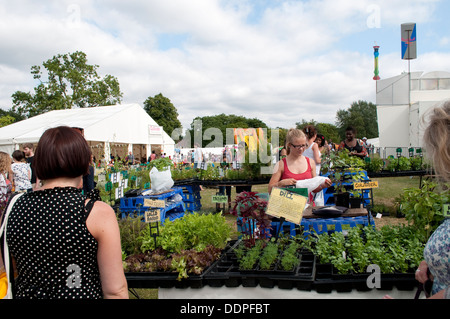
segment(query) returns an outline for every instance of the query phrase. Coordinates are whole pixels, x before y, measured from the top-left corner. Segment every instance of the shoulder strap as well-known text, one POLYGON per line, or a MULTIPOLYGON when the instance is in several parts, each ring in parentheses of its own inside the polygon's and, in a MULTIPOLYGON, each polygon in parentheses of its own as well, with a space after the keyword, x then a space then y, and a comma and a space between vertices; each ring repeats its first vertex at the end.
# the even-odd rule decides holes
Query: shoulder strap
POLYGON ((91 199, 86 205, 85 208, 85 216, 84 220, 86 221, 96 201, 91 199))
POLYGON ((3 242, 1 246, 2 250, 1 251, 5 269, 8 282, 8 288, 7 295, 11 295, 14 290, 14 270, 13 263, 9 261, 12 260, 11 259, 7 243, 6 232, 8 218, 11 211, 15 203, 24 193, 20 193, 13 196, 10 200, 6 209, 4 216, 3 221, 0 227, 0 238, 3 237, 3 242))

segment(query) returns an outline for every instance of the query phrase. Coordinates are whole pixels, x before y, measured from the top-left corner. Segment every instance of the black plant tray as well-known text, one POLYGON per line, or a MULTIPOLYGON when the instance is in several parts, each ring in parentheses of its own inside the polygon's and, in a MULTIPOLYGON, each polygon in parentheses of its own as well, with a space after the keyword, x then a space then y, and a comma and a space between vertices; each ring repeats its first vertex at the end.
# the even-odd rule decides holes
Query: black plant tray
MULTIPOLYGON (((125 272, 125 275, 129 288, 178 288, 202 288, 204 285, 203 275, 216 265, 220 260, 220 258, 215 261, 199 275, 193 274, 188 274, 188 278, 182 278, 178 281, 178 272, 166 272, 162 271, 148 272, 125 272)), ((222 251, 222 255, 230 249, 230 247, 234 247, 237 241, 233 240, 228 243, 226 247, 222 251)))
POLYGON ((129 288, 189 288, 202 288, 203 284, 202 275, 194 275, 190 274, 188 278, 183 278, 180 280, 178 280, 178 273, 174 272, 140 272, 136 273, 125 273, 125 275, 129 288))
MULTIPOLYGON (((367 291, 373 289, 368 287, 367 282, 368 277, 372 274, 368 273, 357 273, 339 274, 331 264, 316 264, 316 275, 313 287, 318 293, 331 293, 334 289, 338 292, 349 292, 353 290, 362 291, 367 291)), ((407 291, 414 290, 417 286, 414 273, 401 273, 385 274, 381 273, 380 288, 375 289, 391 291, 395 286, 398 290, 407 291)))
MULTIPOLYGON (((213 287, 236 287, 240 286, 247 287, 254 287, 259 286, 265 288, 272 288, 277 287, 281 289, 291 289, 296 288, 302 290, 310 290, 314 281, 315 267, 315 256, 311 253, 301 253, 299 256, 301 264, 291 271, 281 271, 276 267, 272 270, 260 270, 257 268, 254 270, 240 270, 237 259, 233 252, 234 246, 230 250, 223 254, 220 260, 214 266, 209 268, 203 275, 204 284, 213 287)), ((236 245, 240 244, 237 241, 236 245)))

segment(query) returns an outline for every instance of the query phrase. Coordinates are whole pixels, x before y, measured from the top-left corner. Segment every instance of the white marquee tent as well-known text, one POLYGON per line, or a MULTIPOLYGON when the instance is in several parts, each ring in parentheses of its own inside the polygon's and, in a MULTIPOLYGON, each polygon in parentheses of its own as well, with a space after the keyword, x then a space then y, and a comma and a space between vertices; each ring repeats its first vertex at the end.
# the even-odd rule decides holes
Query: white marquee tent
POLYGON ((59 110, 52 111, 0 128, 0 150, 10 154, 24 143, 37 143, 40 137, 46 129, 62 125, 83 128, 85 137, 87 141, 103 142, 105 158, 109 161, 110 149, 110 144, 115 143, 128 144, 128 150, 133 151, 133 145, 143 145, 146 149, 147 158, 151 153, 151 145, 159 145, 169 157, 174 155, 174 141, 145 111, 139 104, 125 104, 119 105, 59 110))

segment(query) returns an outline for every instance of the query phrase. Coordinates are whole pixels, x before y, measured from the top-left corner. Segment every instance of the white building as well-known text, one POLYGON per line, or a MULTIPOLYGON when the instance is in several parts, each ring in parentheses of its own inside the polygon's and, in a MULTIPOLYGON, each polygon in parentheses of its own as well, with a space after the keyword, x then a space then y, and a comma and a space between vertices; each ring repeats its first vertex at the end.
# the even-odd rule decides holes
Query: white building
POLYGON ((19 149, 25 143, 37 144, 41 136, 46 129, 62 125, 83 128, 85 137, 98 160, 103 154, 108 162, 111 155, 119 156, 123 159, 129 152, 133 153, 136 159, 148 158, 155 147, 164 152, 168 156, 174 156, 174 141, 145 111, 139 104, 118 105, 60 110, 55 110, 0 128, 0 150, 11 154, 15 149, 19 149))
POLYGON ((422 116, 429 108, 446 99, 450 99, 450 72, 437 71, 427 73, 419 72, 404 73, 394 77, 377 81, 376 99, 379 133, 379 146, 386 149, 386 155, 395 155, 396 149, 400 147, 404 149, 413 148, 422 148, 423 127, 419 124, 422 116))

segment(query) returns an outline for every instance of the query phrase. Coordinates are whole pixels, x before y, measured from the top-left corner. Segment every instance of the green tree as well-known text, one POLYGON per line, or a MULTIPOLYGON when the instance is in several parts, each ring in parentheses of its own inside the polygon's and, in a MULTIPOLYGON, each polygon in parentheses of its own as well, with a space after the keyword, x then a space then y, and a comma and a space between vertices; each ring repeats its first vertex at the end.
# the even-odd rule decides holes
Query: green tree
POLYGON ((168 135, 173 137, 172 132, 176 129, 181 128, 181 124, 178 118, 178 113, 176 107, 171 103, 170 98, 164 97, 161 93, 153 97, 149 97, 145 100, 144 105, 144 109, 155 121, 158 125, 162 126, 164 130, 168 135))
POLYGON ((319 134, 323 134, 327 141, 331 139, 334 143, 338 143, 341 141, 338 128, 335 125, 327 123, 319 123, 312 119, 311 121, 307 121, 303 119, 302 118, 302 122, 297 122, 296 125, 297 128, 302 130, 305 126, 309 125, 313 125, 316 129, 319 134))
POLYGON ((338 110, 336 116, 336 124, 338 128, 341 139, 345 139, 345 131, 347 127, 351 125, 356 129, 358 138, 366 137, 369 138, 374 138, 379 136, 378 127, 376 105, 370 102, 360 100, 352 103, 349 109, 345 110, 338 110))
MULTIPOLYGON (((205 147, 212 142, 212 141, 204 137, 208 134, 204 133, 210 128, 216 128, 220 130, 222 134, 222 140, 218 140, 219 136, 211 136, 211 137, 215 144, 222 146, 227 144, 227 128, 268 128, 266 124, 260 120, 255 118, 251 119, 243 117, 245 116, 227 115, 223 114, 212 116, 196 117, 191 124, 191 127, 188 132, 192 141, 194 140, 194 131, 197 127, 196 128, 196 123, 201 123, 201 132, 197 132, 197 134, 201 134, 202 139, 202 143, 201 147, 205 147)), ((270 139, 269 129, 267 133, 270 139)))
POLYGON ((34 89, 34 94, 27 92, 17 91, 12 95, 13 103, 13 111, 25 116, 30 117, 44 113, 52 110, 67 109, 78 107, 82 108, 87 107, 94 107, 104 105, 109 105, 120 104, 123 94, 120 90, 119 81, 114 77, 108 74, 102 79, 97 72, 98 65, 89 65, 87 62, 87 57, 85 53, 78 51, 74 53, 62 54, 57 55, 43 63, 44 71, 37 65, 31 67, 31 73, 34 79, 40 82, 34 89))
POLYGON ((20 115, 20 114, 15 113, 12 109, 8 110, 6 110, 0 109, 0 127, 3 127, 22 120, 26 118, 25 117, 20 115))

